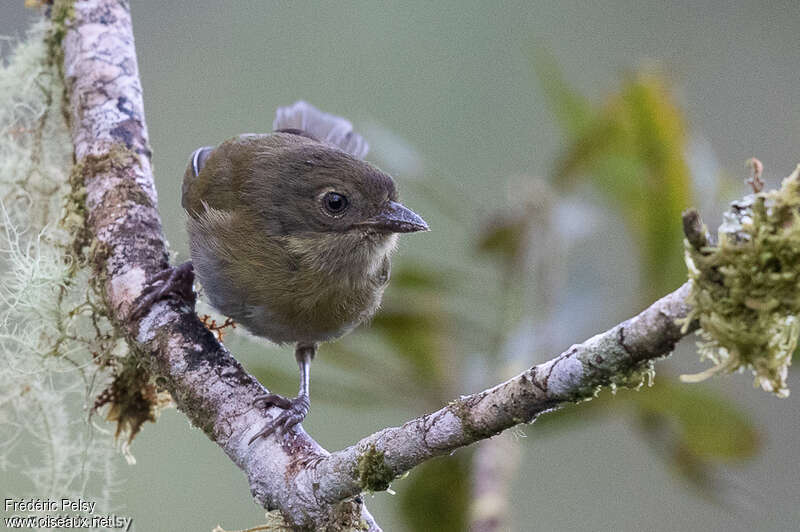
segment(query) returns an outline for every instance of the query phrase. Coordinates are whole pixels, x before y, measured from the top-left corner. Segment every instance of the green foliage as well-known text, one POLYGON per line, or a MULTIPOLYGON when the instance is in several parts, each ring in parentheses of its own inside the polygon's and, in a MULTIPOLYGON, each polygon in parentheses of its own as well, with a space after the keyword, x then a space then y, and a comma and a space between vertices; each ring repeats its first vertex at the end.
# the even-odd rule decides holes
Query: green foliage
POLYGON ((526 220, 526 213, 519 213, 519 215, 506 217, 498 220, 489 227, 479 239, 477 245, 478 251, 498 257, 501 261, 510 264, 515 264, 524 251, 524 238, 529 224, 526 220))
POLYGON ((392 271, 391 278, 392 287, 396 290, 422 290, 430 292, 435 292, 440 290, 446 286, 446 279, 439 273, 418 264, 403 264, 392 271))
POLYGON ((727 400, 719 397, 706 388, 683 386, 667 380, 645 393, 637 394, 634 405, 637 409, 646 414, 663 416, 673 422, 678 428, 678 436, 684 448, 698 458, 724 461, 745 459, 753 456, 758 448, 759 439, 757 432, 744 414, 727 400))
POLYGON ((398 495, 403 516, 410 530, 424 531, 453 532, 466 530, 469 501, 469 475, 471 454, 463 453, 457 455, 437 458, 426 462, 412 471, 407 479, 398 482, 398 495))
POLYGON ((381 310, 371 322, 371 328, 375 329, 400 355, 409 360, 410 364, 419 380, 434 385, 442 380, 442 374, 444 370, 441 366, 441 362, 436 356, 442 349, 441 342, 446 341, 443 336, 438 314, 411 307, 399 308, 388 307, 381 310))
POLYGON ((714 362, 713 368, 695 377, 704 378, 719 371, 730 372, 746 368, 753 371, 757 385, 784 398, 790 394, 786 384, 788 369, 800 335, 800 322, 797 317, 800 312, 800 210, 800 165, 794 172, 784 180, 780 189, 757 193, 734 203, 719 231, 719 243, 698 250, 686 243, 686 258, 692 285, 689 301, 693 308, 686 321, 699 319, 703 341, 699 345, 701 356, 714 362))
POLYGON ((595 119, 596 113, 589 101, 582 95, 575 91, 566 81, 554 58, 543 50, 539 49, 535 53, 532 65, 537 74, 540 85, 545 95, 549 100, 551 108, 570 139, 582 137, 595 119))
POLYGON ((729 461, 751 458, 758 451, 760 440, 758 432, 746 415, 734 404, 706 388, 681 385, 672 379, 661 378, 658 384, 639 393, 620 389, 617 394, 602 393, 590 402, 569 405, 541 416, 535 423, 536 430, 530 434, 535 437, 570 429, 588 418, 597 419, 603 415, 620 415, 633 409, 640 417, 644 416, 652 421, 656 415, 665 426, 670 426, 671 434, 659 433, 660 438, 670 437, 699 464, 706 460, 729 461))
POLYGON ((680 242, 682 238, 680 214, 691 202, 691 180, 685 158, 686 135, 682 113, 673 100, 666 80, 655 72, 641 71, 626 78, 620 88, 600 109, 592 109, 589 103, 568 87, 555 67, 550 63, 540 60, 537 64, 540 80, 567 135, 567 147, 555 169, 555 183, 565 188, 580 180, 591 182, 624 218, 629 230, 636 238, 644 266, 644 300, 651 300, 676 287, 683 280, 680 242))
POLYGON ((370 322, 369 328, 387 342, 393 353, 407 364, 422 389, 449 389, 453 375, 446 362, 451 359, 452 345, 454 341, 450 319, 441 307, 439 294, 446 289, 438 275, 417 265, 413 266, 400 264, 393 270, 391 283, 392 289, 387 296, 383 307, 370 322))

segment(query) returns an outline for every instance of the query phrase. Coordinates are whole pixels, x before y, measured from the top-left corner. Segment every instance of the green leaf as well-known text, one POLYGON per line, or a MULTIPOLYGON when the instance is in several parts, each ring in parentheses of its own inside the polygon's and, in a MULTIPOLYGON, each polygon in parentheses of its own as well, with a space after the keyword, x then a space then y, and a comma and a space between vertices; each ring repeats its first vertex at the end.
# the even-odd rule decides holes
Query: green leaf
POLYGON ((491 223, 478 240, 477 248, 479 252, 495 256, 507 263, 514 263, 524 248, 524 242, 528 221, 522 216, 499 219, 491 223))
POLYGON ((556 166, 555 179, 557 185, 568 186, 580 179, 593 183, 622 216, 637 241, 644 264, 644 285, 648 291, 642 296, 648 300, 659 296, 686 280, 683 260, 681 212, 692 203, 690 174, 685 158, 686 138, 684 121, 681 111, 672 99, 668 83, 661 75, 648 71, 643 71, 624 80, 620 89, 586 126, 579 128, 568 126, 564 128, 573 135, 556 166))
POLYGON ((382 338, 390 344, 398 355, 410 363, 417 377, 428 386, 442 382, 445 377, 442 364, 444 344, 447 340, 444 330, 441 316, 420 306, 410 305, 400 306, 400 305, 384 308, 371 320, 370 329, 380 334, 382 338))
POLYGON ((678 435, 686 449, 694 455, 703 459, 722 461, 740 460, 752 457, 759 447, 758 433, 745 414, 729 401, 718 396, 705 387, 679 384, 668 380, 661 379, 658 385, 637 393, 625 393, 626 398, 645 414, 654 414, 664 416, 676 423, 678 435))
POLYGON ((595 113, 589 101, 579 93, 571 88, 566 81, 554 57, 541 48, 536 48, 532 58, 532 65, 539 81, 541 87, 560 123, 571 137, 579 136, 593 120, 595 113))
POLYGON ((446 280, 440 273, 416 265, 404 263, 392 269, 391 278, 391 289, 395 290, 412 289, 419 290, 436 291, 442 288, 446 285, 446 280))
POLYGON ((410 472, 408 479, 397 481, 394 485, 400 499, 401 513, 410 531, 427 531, 454 532, 466 530, 469 500, 469 463, 472 453, 463 452, 456 455, 437 458, 424 463, 410 472))
POLYGON ((674 423, 666 416, 649 411, 640 411, 637 425, 646 441, 656 455, 670 466, 673 472, 677 474, 702 496, 710 502, 735 509, 739 502, 731 496, 731 484, 708 460, 698 456, 687 447, 684 441, 676 437, 673 428, 674 423))

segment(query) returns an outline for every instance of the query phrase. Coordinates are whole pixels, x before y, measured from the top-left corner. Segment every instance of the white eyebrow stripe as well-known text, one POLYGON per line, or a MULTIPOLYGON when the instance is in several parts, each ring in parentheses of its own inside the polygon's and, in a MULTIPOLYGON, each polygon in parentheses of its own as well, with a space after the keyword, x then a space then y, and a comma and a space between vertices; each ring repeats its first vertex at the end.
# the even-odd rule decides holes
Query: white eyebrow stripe
POLYGON ((200 157, 208 150, 212 148, 207 146, 196 149, 193 153, 192 158, 192 166, 193 172, 195 177, 197 177, 202 169, 202 166, 200 162, 200 157))

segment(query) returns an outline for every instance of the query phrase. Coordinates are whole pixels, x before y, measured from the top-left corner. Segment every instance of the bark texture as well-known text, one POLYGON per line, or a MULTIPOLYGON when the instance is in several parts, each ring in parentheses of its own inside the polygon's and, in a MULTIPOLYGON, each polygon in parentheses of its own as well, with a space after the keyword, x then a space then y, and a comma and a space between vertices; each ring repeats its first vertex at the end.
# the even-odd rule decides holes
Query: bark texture
POLYGON ((134 350, 169 390, 181 411, 213 440, 247 474, 255 502, 269 509, 279 509, 294 526, 342 528, 363 525, 375 531, 378 527, 357 496, 364 490, 384 490, 392 479, 428 459, 491 436, 517 424, 530 422, 542 412, 589 396, 594 387, 611 382, 649 360, 669 354, 675 343, 695 326, 682 330, 675 320, 686 317, 688 284, 658 301, 637 316, 489 390, 459 398, 438 411, 407 422, 403 426, 384 429, 343 450, 330 454, 301 429, 290 441, 271 436, 248 445, 249 440, 279 409, 263 412, 252 407, 252 398, 266 391, 211 334, 188 307, 172 299, 159 302, 140 320, 130 319, 131 308, 148 278, 169 266, 158 210, 128 3, 120 0, 85 0, 74 3, 62 44, 71 128, 75 148, 76 170, 86 191, 87 227, 91 259, 113 321, 126 333, 134 350))

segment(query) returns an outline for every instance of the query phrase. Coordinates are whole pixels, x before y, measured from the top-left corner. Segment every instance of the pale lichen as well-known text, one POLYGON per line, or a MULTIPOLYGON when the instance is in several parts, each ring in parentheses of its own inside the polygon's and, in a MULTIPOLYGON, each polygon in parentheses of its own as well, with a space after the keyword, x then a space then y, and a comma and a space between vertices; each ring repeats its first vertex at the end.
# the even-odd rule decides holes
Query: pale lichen
POLYGON ((630 367, 598 373, 596 368, 592 368, 594 373, 590 384, 583 385, 576 387, 569 400, 575 403, 585 402, 597 397, 606 386, 615 395, 620 388, 639 391, 643 386, 652 387, 655 377, 655 369, 653 360, 646 360, 634 364, 630 367))
POLYGON ((0 463, 4 469, 15 469, 31 479, 30 485, 16 484, 13 496, 60 497, 90 497, 102 507, 110 507, 110 490, 113 483, 113 449, 109 438, 97 437, 106 429, 92 426, 86 415, 98 390, 109 383, 113 361, 127 358, 127 348, 106 317, 104 305, 93 287, 84 254, 78 251, 85 225, 85 192, 70 187, 73 152, 69 129, 65 122, 64 93, 59 61, 53 54, 69 14, 64 10, 55 23, 44 19, 35 24, 22 42, 16 44, 0 67, 0 405, 0 463))
POLYGON ((780 397, 789 396, 786 379, 800 331, 798 316, 800 312, 800 165, 793 173, 784 180, 780 189, 755 193, 733 203, 719 229, 718 243, 698 248, 686 242, 686 261, 691 282, 691 291, 687 301, 693 309, 684 323, 699 319, 701 340, 698 344, 701 357, 713 361, 713 367, 697 375, 682 376, 683 381, 697 382, 717 373, 750 369, 755 377, 755 385, 780 397))
POLYGON ((653 360, 647 360, 635 365, 630 369, 621 373, 612 375, 608 386, 614 395, 618 389, 622 388, 634 390, 640 390, 643 386, 652 387, 655 377, 655 369, 653 360))

